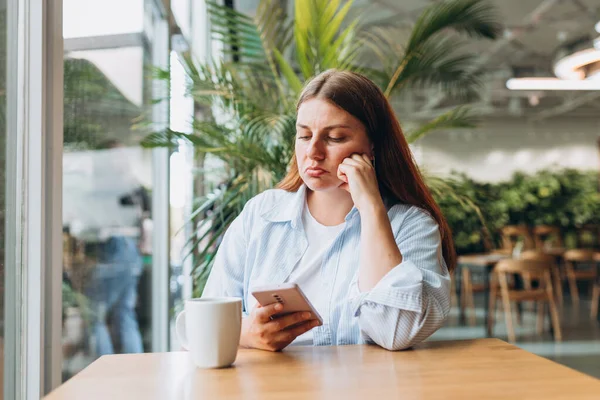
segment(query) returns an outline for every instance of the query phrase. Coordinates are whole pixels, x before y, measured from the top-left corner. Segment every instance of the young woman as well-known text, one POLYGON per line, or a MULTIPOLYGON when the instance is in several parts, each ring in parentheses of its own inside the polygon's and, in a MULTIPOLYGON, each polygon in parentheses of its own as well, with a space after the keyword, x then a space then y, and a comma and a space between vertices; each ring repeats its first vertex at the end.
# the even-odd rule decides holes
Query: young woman
POLYGON ((455 266, 455 255, 449 227, 422 179, 392 108, 378 87, 364 76, 350 72, 329 70, 312 79, 303 90, 298 103, 295 151, 288 174, 276 189, 267 191, 250 200, 225 234, 203 296, 233 296, 243 298, 244 316, 240 346, 276 351, 290 344, 334 345, 375 343, 389 350, 405 349, 427 338, 443 324, 450 307, 450 272, 455 266), (279 304, 261 307, 251 295, 253 286, 293 282, 298 284, 324 320, 322 326, 309 313, 296 313, 271 320, 280 308, 279 304))

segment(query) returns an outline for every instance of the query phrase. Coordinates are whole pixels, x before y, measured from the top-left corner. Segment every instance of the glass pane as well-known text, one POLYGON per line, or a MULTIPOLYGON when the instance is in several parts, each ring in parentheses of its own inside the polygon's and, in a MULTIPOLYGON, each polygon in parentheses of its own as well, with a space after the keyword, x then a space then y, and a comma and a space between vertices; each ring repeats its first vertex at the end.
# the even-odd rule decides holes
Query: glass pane
MULTIPOLYGON (((148 132, 142 128, 150 115, 150 52, 143 43, 133 47, 124 47, 116 41, 113 48, 80 50, 65 53, 64 68, 64 135, 63 182, 63 380, 68 379, 101 355, 116 353, 137 353, 151 350, 151 215, 152 163, 151 151, 140 147, 139 143, 148 132)), ((106 22, 121 13, 98 17, 94 14, 96 7, 110 9, 105 2, 85 1, 94 5, 84 9, 67 0, 64 5, 65 27, 93 18, 106 22)), ((137 2, 141 8, 135 12, 144 13, 143 2, 137 2)))
POLYGON ((63 35, 66 39, 71 38, 121 34, 141 32, 143 30, 144 8, 144 0, 129 0, 125 1, 117 0, 63 0, 63 35))
MULTIPOLYGON (((191 224, 186 222, 189 221, 192 208, 193 167, 194 151, 193 147, 188 144, 180 143, 179 147, 170 157, 170 219, 171 231, 170 254, 171 273, 169 285, 170 291, 169 305, 170 315, 169 324, 171 333, 169 348, 173 350, 180 350, 181 346, 175 333, 175 323, 177 315, 183 308, 185 298, 191 297, 191 257, 187 257, 186 240, 191 234, 191 224)), ((193 100, 187 93, 187 88, 190 83, 184 67, 184 61, 173 51, 170 58, 171 79, 170 84, 170 117, 169 121, 171 130, 187 133, 192 133, 191 121, 193 116, 194 108, 193 100)))

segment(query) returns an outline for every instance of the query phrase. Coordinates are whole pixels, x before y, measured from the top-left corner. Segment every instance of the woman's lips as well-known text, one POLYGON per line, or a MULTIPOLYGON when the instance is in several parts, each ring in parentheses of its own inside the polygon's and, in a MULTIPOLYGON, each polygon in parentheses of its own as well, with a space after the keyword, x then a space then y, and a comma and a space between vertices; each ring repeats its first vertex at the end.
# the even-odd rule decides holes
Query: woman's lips
POLYGON ((327 171, 321 168, 315 167, 310 167, 305 170, 305 171, 307 175, 313 177, 317 177, 321 176, 326 173, 327 173, 327 171))

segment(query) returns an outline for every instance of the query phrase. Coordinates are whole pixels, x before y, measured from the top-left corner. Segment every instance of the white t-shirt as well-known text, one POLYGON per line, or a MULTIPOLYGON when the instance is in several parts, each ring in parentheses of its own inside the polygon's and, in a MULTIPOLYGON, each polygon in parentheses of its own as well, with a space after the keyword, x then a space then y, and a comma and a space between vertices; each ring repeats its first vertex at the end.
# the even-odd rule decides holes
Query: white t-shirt
MULTIPOLYGON (((339 233, 343 230, 345 223, 334 226, 325 226, 316 221, 310 212, 306 203, 305 203, 302 215, 302 220, 308 243, 308 247, 304 255, 298 264, 294 268, 286 282, 293 282, 299 285, 304 294, 320 314, 322 318, 326 318, 322 310, 325 310, 325 303, 328 299, 327 293, 323 293, 321 275, 321 266, 326 253, 339 233)), ((292 344, 297 345, 313 345, 313 339, 312 330, 296 338, 292 344)))

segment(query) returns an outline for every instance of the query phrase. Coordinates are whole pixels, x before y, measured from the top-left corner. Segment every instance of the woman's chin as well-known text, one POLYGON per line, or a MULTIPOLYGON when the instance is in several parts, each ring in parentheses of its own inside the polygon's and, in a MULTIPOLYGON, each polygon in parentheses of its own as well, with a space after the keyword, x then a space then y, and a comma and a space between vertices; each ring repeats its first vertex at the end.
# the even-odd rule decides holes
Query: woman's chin
POLYGON ((326 191, 336 189, 344 182, 338 180, 334 181, 318 178, 304 176, 302 178, 307 188, 313 191, 326 191))

